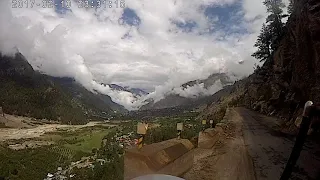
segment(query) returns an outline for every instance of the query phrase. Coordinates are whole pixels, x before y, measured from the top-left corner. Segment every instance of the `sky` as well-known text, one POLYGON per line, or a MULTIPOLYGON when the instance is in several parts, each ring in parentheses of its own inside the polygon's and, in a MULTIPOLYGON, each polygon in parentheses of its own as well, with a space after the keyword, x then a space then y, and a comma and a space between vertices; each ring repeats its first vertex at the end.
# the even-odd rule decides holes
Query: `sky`
POLYGON ((172 90, 184 97, 193 96, 200 93, 212 94, 222 88, 221 84, 217 83, 205 91, 202 85, 188 89, 180 89, 180 85, 191 80, 203 79, 214 73, 223 72, 230 74, 238 78, 244 77, 253 72, 254 63, 259 64, 257 60, 250 56, 255 50, 253 46, 267 15, 266 10, 261 0, 123 0, 120 8, 120 1, 99 1, 102 7, 94 7, 98 0, 93 0, 93 6, 88 8, 82 7, 79 1, 70 1, 69 7, 62 7, 59 0, 53 0, 59 5, 54 7, 43 7, 43 0, 23 0, 21 4, 8 0, 0 0, 0 52, 7 55, 14 54, 18 49, 35 69, 52 76, 61 77, 72 77, 89 90, 94 89, 111 97, 113 101, 122 105, 130 110, 138 108, 146 98, 152 98, 158 100, 172 90), (115 91, 100 83, 115 84, 137 88, 150 92, 148 96, 138 99, 128 92, 115 91))

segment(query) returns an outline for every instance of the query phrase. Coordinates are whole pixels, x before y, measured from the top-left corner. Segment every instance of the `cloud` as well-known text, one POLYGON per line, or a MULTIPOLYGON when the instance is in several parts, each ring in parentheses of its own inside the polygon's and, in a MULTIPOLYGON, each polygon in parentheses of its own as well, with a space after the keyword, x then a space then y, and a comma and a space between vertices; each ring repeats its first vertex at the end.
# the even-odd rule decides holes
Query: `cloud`
POLYGON ((145 98, 137 99, 130 93, 114 91, 107 87, 100 85, 100 82, 111 83, 144 89, 152 93, 147 97, 162 98, 165 93, 172 89, 184 95, 194 95, 198 92, 209 93, 200 86, 181 93, 179 88, 181 84, 194 79, 203 79, 216 72, 231 72, 240 77, 250 74, 253 70, 253 64, 258 62, 249 55, 254 51, 253 45, 267 14, 260 0, 176 0, 148 1, 144 0, 130 1, 125 1, 126 8, 84 8, 79 8, 76 1, 72 1, 71 11, 61 11, 61 9, 34 7, 12 8, 12 1, 4 0, 0 3, 0 51, 6 54, 12 54, 18 49, 28 60, 33 67, 49 75, 62 77, 63 76, 73 77, 89 90, 95 89, 110 96, 112 100, 130 109, 139 107, 145 98), (238 61, 244 61, 244 65, 239 65, 238 61))
POLYGON ((99 84, 94 81, 92 81, 92 87, 99 92, 103 94, 107 94, 111 97, 114 102, 123 105, 126 109, 130 110, 134 110, 138 108, 142 103, 142 99, 139 99, 132 94, 132 93, 125 91, 119 91, 113 90, 107 85, 103 85, 99 84))
POLYGON ((207 88, 204 88, 204 83, 193 85, 195 86, 188 86, 185 88, 181 87, 177 87, 172 90, 171 93, 178 94, 183 97, 190 97, 195 98, 201 96, 205 96, 212 95, 223 88, 223 86, 220 80, 217 80, 213 85, 207 88))

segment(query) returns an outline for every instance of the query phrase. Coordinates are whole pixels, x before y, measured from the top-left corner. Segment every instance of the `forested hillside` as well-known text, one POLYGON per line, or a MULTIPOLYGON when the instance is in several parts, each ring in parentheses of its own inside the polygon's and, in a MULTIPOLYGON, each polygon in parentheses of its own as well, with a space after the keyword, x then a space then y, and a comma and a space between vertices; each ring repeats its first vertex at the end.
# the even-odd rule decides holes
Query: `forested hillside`
POLYGON ((68 123, 79 124, 87 122, 91 119, 104 119, 110 117, 114 114, 114 110, 121 112, 125 111, 123 107, 111 101, 110 97, 89 91, 71 79, 55 78, 36 72, 23 56, 22 54, 18 53, 14 57, 4 56, 0 55, 0 99, 1 105, 6 113, 27 116, 42 119, 42 118, 61 121, 64 123, 68 123))

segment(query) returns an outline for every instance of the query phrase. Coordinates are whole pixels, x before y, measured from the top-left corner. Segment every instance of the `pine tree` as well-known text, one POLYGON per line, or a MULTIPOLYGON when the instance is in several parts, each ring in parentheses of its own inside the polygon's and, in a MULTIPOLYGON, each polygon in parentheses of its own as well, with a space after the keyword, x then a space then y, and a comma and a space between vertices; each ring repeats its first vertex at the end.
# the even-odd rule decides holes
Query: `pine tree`
POLYGON ((287 7, 289 15, 290 14, 292 14, 294 7, 294 0, 290 0, 288 7, 287 7))
POLYGON ((252 56, 260 60, 261 62, 267 60, 272 54, 274 50, 278 47, 279 43, 284 31, 284 23, 282 23, 282 18, 284 17, 282 8, 286 7, 282 1, 283 0, 266 0, 262 3, 267 7, 267 11, 269 14, 267 17, 266 22, 263 26, 256 42, 254 46, 258 48, 256 52, 252 54, 252 56))
POLYGON ((260 62, 265 61, 271 54, 271 33, 270 28, 263 24, 260 35, 259 35, 257 40, 254 46, 258 48, 258 49, 259 50, 252 54, 252 56, 258 59, 260 59, 260 62))

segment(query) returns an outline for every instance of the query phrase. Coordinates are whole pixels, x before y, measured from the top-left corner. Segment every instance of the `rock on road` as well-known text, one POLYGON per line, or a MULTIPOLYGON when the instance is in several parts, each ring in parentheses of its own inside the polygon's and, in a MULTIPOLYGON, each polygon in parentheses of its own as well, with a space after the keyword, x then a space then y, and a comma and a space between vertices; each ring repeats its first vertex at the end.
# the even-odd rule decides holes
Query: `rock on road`
MULTIPOLYGON (((276 131, 274 127, 277 126, 277 119, 261 115, 257 113, 244 108, 235 108, 235 110, 242 119, 243 123, 243 134, 246 145, 250 155, 253 159, 256 178, 259 180, 275 180, 279 179, 283 171, 291 152, 294 142, 294 137, 290 137, 276 131)), ((310 140, 307 140, 298 160, 295 170, 290 179, 303 179, 320 180, 320 145, 310 140)))

